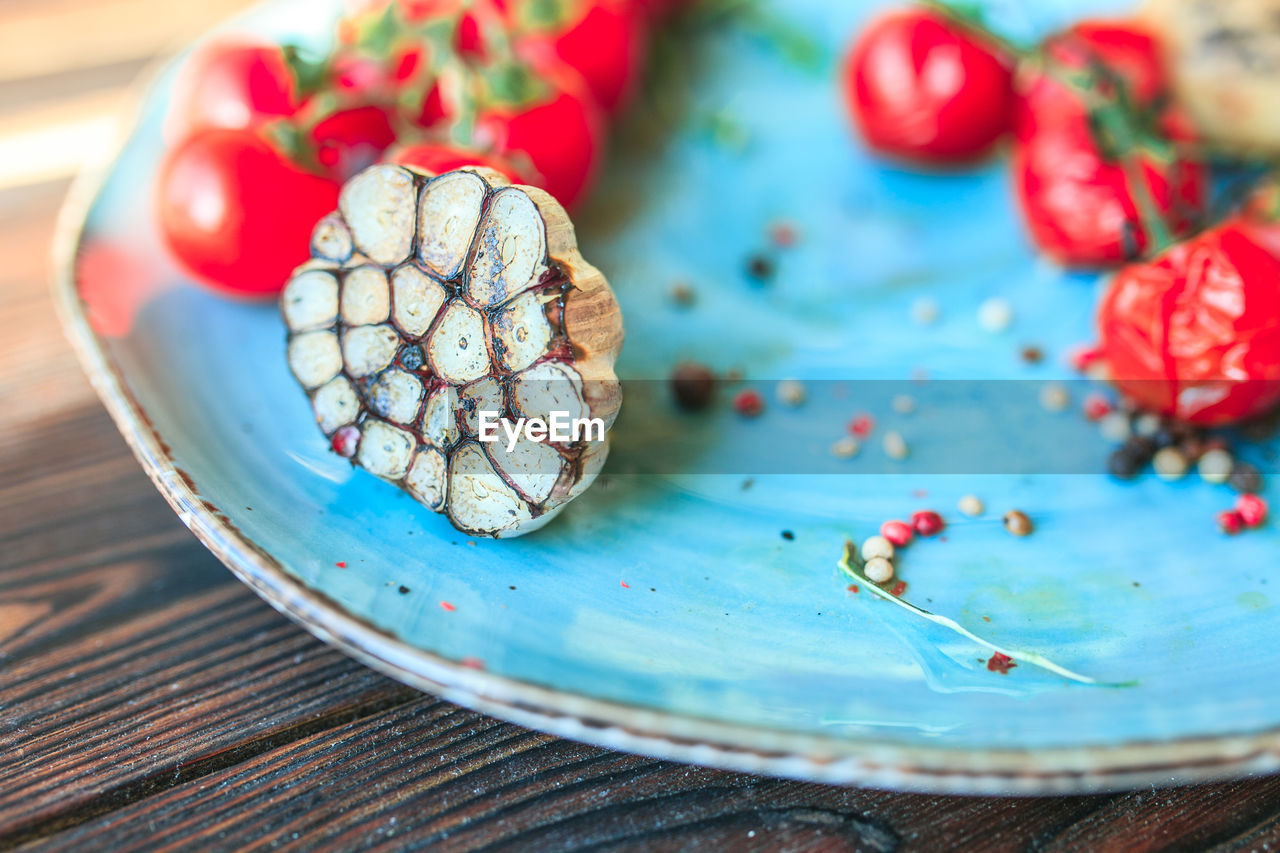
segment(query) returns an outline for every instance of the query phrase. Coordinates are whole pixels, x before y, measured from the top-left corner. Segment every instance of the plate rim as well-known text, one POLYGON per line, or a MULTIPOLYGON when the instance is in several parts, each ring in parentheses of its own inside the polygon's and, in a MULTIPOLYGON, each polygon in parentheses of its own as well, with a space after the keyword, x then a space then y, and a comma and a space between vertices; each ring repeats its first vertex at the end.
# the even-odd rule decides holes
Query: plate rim
POLYGON ((376 626, 289 574, 272 555, 243 533, 216 505, 201 496, 191 478, 181 471, 90 322, 77 284, 76 263, 91 209, 139 125, 143 106, 168 58, 145 70, 133 87, 108 154, 76 175, 58 216, 53 239, 52 296, 60 324, 94 390, 145 472, 186 527, 242 582, 274 608, 314 636, 360 662, 418 690, 516 724, 606 748, 721 769, 819 782, 936 794, 1019 795, 1077 794, 1222 780, 1280 770, 1280 727, 1249 734, 1134 741, 1122 744, 1047 749, 930 747, 858 738, 824 736, 724 721, 604 700, 488 672, 413 645, 376 626))

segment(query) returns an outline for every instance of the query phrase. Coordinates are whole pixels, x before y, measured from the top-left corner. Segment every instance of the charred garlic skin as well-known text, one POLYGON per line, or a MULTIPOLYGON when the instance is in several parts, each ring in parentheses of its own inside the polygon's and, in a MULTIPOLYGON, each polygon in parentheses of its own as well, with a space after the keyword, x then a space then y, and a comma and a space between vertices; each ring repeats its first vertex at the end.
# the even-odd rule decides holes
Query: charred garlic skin
POLYGON ((512 185, 498 173, 476 167, 434 176, 393 165, 376 165, 355 176, 343 187, 338 210, 322 219, 313 233, 310 261, 296 270, 281 295, 290 369, 309 396, 317 424, 339 453, 373 474, 393 483, 470 535, 497 537, 521 536, 544 525, 592 483, 608 455, 608 434, 622 402, 614 365, 623 337, 620 311, 604 276, 580 257, 572 224, 556 200, 538 188, 512 185), (513 429, 520 418, 598 420, 606 426, 604 437, 587 432, 570 441, 530 440, 525 433, 510 447, 507 431, 498 429, 498 441, 480 441, 480 419, 489 411, 513 429))

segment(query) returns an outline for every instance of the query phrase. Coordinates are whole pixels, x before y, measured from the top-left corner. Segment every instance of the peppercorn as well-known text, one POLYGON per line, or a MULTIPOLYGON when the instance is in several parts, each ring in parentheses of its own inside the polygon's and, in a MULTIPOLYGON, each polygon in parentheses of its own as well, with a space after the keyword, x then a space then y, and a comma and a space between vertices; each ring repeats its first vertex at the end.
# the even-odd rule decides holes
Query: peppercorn
POLYGON ((711 370, 703 365, 690 362, 677 365, 670 380, 672 393, 678 406, 687 411, 702 411, 709 405, 714 394, 716 379, 711 370))
POLYGON ((890 520, 882 523, 879 534, 897 548, 907 546, 913 537, 913 528, 905 522, 898 520, 890 520))
POLYGON ((861 555, 864 560, 869 561, 876 558, 882 558, 888 560, 893 559, 895 552, 893 544, 883 536, 871 536, 862 544, 861 555))
POLYGON ((972 495, 966 495, 961 498, 958 503, 958 509, 965 515, 971 517, 977 517, 982 515, 985 511, 984 505, 979 497, 972 495))
POLYGON ((891 431, 885 434, 883 441, 883 446, 885 454, 891 459, 897 461, 905 460, 910 455, 910 449, 902 435, 895 431, 891 431))
POLYGON ((926 510, 914 512, 911 518, 910 523, 916 534, 922 537, 931 537, 940 534, 945 528, 945 522, 937 512, 926 510))
POLYGON ((1236 461, 1228 480, 1229 485, 1236 491, 1243 494, 1255 494, 1261 491, 1263 483, 1260 471, 1250 463, 1236 461))
POLYGON ((733 407, 736 412, 743 417, 752 418, 758 417, 763 414, 765 407, 764 399, 760 392, 753 389, 748 389, 740 392, 733 398, 733 407))
POLYGON ((1126 441, 1124 447, 1140 461, 1140 465, 1144 465, 1152 461, 1155 454, 1159 449, 1158 443, 1152 438, 1148 436, 1135 435, 1126 441))
POLYGON ((1219 448, 1215 448, 1206 451, 1200 458, 1197 464, 1197 469, 1200 476, 1204 481, 1213 484, 1222 484, 1227 482, 1235 465, 1234 459, 1229 451, 1219 448))
POLYGON ((348 425, 337 430, 332 437, 331 444, 332 450, 338 455, 348 459, 355 456, 362 436, 361 430, 357 426, 348 425))
POLYGON ((1189 468, 1187 459, 1177 447, 1168 446, 1160 449, 1153 457, 1153 465, 1156 475, 1162 479, 1170 482, 1179 480, 1186 476, 1189 468))
POLYGON ((845 459, 851 458, 857 455, 860 450, 860 445, 856 438, 850 437, 846 437, 835 442, 832 446, 831 450, 832 454, 838 458, 845 459))
POLYGON ((1024 537, 1030 535, 1034 529, 1034 525, 1030 518, 1023 512, 1019 510, 1011 510, 1004 515, 1003 520, 1006 530, 1016 537, 1024 537))
POLYGON ((1021 358, 1025 363, 1034 365, 1043 362, 1044 358, 1043 350, 1039 346, 1029 345, 1023 347, 1020 353, 1021 358))
POLYGON ((775 265, 771 258, 764 255, 758 254, 753 256, 748 260, 747 271, 750 277, 756 281, 762 283, 770 281, 775 275, 775 265))
POLYGON ((1232 536, 1239 534, 1244 528, 1244 521, 1240 513, 1234 510, 1220 512, 1217 517, 1217 522, 1221 532, 1227 535, 1232 536))
POLYGON ((1239 515, 1246 526, 1251 528, 1260 526, 1266 521, 1268 513, 1268 506, 1265 500, 1254 494, 1243 494, 1238 499, 1235 506, 1235 510, 1239 515))
POLYGON ((775 391, 778 401, 783 405, 794 408, 803 405, 807 397, 807 393, 803 384, 796 380, 782 380, 777 385, 775 391))
POLYGON ((869 580, 878 584, 883 584, 892 580, 894 576, 894 566, 888 559, 881 557, 875 557, 868 560, 863 569, 864 573, 869 580))
POLYGON ((1136 453, 1126 444, 1113 452, 1108 459, 1108 473, 1121 480, 1129 480, 1135 478, 1141 471, 1146 464, 1146 460, 1136 453))

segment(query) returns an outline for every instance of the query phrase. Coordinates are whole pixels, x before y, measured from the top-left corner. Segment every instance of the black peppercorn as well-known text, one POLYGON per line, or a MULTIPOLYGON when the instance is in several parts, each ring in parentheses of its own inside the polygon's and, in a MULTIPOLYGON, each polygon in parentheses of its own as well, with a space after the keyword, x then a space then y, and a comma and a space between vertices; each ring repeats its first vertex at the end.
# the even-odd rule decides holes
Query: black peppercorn
POLYGON ((670 379, 673 396, 678 406, 687 411, 702 411, 709 405, 714 394, 716 379, 711 370, 701 364, 685 363, 676 367, 670 379))
POLYGON ((1263 482, 1261 473, 1254 465, 1238 461, 1233 467, 1228 482, 1231 487, 1236 491, 1243 494, 1256 494, 1262 490, 1263 482))

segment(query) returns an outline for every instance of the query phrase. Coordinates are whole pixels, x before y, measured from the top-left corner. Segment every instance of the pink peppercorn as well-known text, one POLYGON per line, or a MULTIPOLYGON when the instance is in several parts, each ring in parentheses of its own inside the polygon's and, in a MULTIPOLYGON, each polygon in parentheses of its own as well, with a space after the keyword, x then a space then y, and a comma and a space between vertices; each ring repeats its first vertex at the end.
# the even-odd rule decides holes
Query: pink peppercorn
POLYGON ((760 416, 764 411, 765 406, 763 396, 757 390, 745 390, 738 393, 733 400, 733 408, 739 415, 752 418, 760 416))
POLYGON ((1216 519, 1220 529, 1224 534, 1232 536, 1239 534, 1244 528, 1244 520, 1239 512, 1234 510, 1220 512, 1216 519))
POLYGON ((361 432, 357 427, 348 425, 341 428, 335 432, 331 440, 332 451, 345 458, 351 458, 356 454, 361 437, 361 432))
POLYGON ((874 421, 870 415, 864 414, 860 414, 853 419, 849 426, 849 432, 860 438, 865 438, 870 435, 874 428, 874 421))
POLYGON ((1087 419, 1094 421, 1100 420, 1104 417, 1112 412, 1112 406, 1109 400, 1101 394, 1097 393, 1091 393, 1085 398, 1084 405, 1084 413, 1087 419))
POLYGON ((915 512, 911 517, 910 523, 915 533, 922 537, 931 537, 940 534, 945 528, 945 522, 937 512, 926 510, 915 512))
POLYGON ((1239 497, 1234 510, 1241 518, 1245 526, 1251 528, 1260 526, 1266 521, 1268 513, 1268 506, 1265 500, 1255 494, 1244 494, 1239 497))
POLYGON ((890 520, 883 523, 880 529, 880 534, 896 547, 906 547, 913 538, 913 531, 911 526, 901 520, 890 520))

